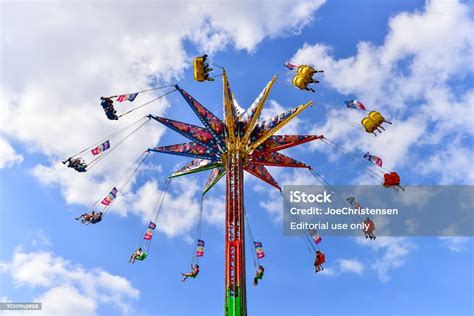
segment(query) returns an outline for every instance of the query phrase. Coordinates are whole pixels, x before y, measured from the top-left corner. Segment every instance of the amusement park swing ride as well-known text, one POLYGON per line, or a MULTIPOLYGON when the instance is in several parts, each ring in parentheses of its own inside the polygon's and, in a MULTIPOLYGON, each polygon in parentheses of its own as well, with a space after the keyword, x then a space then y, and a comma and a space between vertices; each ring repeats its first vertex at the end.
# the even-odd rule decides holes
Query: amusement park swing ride
MULTIPOLYGON (((67 166, 79 172, 86 172, 152 119, 191 140, 181 144, 154 147, 147 149, 121 177, 117 180, 112 189, 104 198, 99 198, 91 207, 91 213, 82 214, 78 219, 87 224, 95 224, 100 222, 109 209, 113 201, 126 186, 152 152, 172 154, 194 159, 168 177, 157 207, 147 227, 139 249, 132 254, 131 261, 143 260, 147 257, 159 213, 171 178, 209 170, 210 174, 202 193, 202 197, 221 179, 225 177, 225 298, 224 315, 247 315, 245 258, 246 222, 248 227, 248 233, 254 247, 254 263, 258 269, 255 283, 263 277, 263 267, 259 261, 264 255, 261 242, 255 242, 245 213, 243 181, 245 171, 281 191, 281 188, 265 166, 300 168, 306 168, 323 183, 327 184, 321 176, 308 165, 279 152, 317 139, 336 147, 338 147, 322 135, 277 135, 276 133, 311 105, 311 101, 291 109, 268 120, 260 121, 262 110, 277 77, 271 79, 247 110, 243 110, 237 103, 231 90, 226 71, 222 68, 223 93, 224 119, 218 118, 179 85, 169 85, 132 93, 101 98, 101 105, 108 119, 115 120, 133 111, 174 92, 179 92, 202 123, 202 127, 150 114, 64 161, 67 166), (113 102, 133 102, 140 93, 158 90, 169 90, 160 96, 118 116, 113 102), (87 163, 82 157, 87 152, 92 153, 93 159, 87 163), (99 213, 94 210, 102 208, 99 213)), ((285 67, 296 72, 291 83, 301 90, 314 91, 308 84, 320 82, 312 78, 314 74, 322 71, 306 65, 297 66, 286 62, 285 67)), ((194 79, 199 82, 213 81, 206 55, 193 59, 194 79)), ((368 133, 381 132, 383 122, 387 122, 379 112, 372 111, 367 117, 362 120, 362 125, 368 133)), ((388 187, 400 187, 400 178, 395 172, 380 174, 369 169, 373 177, 388 187)), ((310 251, 320 254, 318 244, 322 239, 315 231, 305 236, 310 251)), ((201 214, 196 254, 197 261, 204 253, 204 243, 200 235, 202 220, 202 198, 201 201, 201 214)), ((362 110, 366 110, 364 105, 356 100, 346 101, 347 107, 362 110)), ((381 168, 381 158, 368 154, 363 157, 381 168)), ((355 207, 359 204, 356 199, 346 201, 355 207)), ((197 264, 197 271, 184 276, 196 277, 199 270, 197 264)), ((318 266, 322 266, 325 257, 322 257, 318 266)))

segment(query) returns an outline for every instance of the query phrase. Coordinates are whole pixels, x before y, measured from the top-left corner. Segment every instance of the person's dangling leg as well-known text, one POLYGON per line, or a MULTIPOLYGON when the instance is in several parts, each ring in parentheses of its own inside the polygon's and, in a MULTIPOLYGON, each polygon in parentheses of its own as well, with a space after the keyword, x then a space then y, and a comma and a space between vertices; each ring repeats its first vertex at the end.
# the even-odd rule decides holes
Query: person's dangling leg
POLYGON ((180 281, 184 282, 190 275, 191 274, 188 274, 180 273, 185 277, 180 281))

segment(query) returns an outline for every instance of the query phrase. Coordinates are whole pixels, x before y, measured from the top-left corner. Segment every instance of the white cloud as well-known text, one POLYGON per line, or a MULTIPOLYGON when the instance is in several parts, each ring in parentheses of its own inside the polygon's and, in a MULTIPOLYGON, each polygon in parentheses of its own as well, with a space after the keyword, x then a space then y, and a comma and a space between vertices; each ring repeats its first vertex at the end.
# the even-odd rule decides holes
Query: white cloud
POLYGON ((23 160, 23 156, 19 154, 16 153, 14 149, 5 139, 1 138, 0 139, 0 169, 7 168, 12 166, 16 164, 20 164, 23 160))
POLYGON ((337 267, 324 267, 324 270, 318 272, 318 275, 327 276, 334 277, 332 276, 337 276, 339 275, 337 269, 337 267))
POLYGON ((0 262, 0 271, 9 274, 13 281, 14 286, 31 288, 43 291, 35 297, 30 300, 42 302, 43 310, 37 314, 46 315, 96 315, 98 304, 110 304, 121 310, 122 313, 129 313, 131 300, 139 298, 140 292, 132 286, 128 280, 120 276, 113 275, 99 268, 86 269, 80 265, 71 262, 49 251, 24 252, 21 248, 17 248, 10 262, 0 262))
POLYGON ((472 159, 474 156, 473 148, 466 147, 459 141, 455 141, 450 143, 449 143, 437 152, 437 154, 433 155, 425 161, 418 164, 418 170, 424 174, 429 174, 442 170, 440 180, 439 178, 439 183, 444 184, 452 184, 454 179, 463 179, 465 183, 474 183, 474 168, 472 168, 472 159))
POLYGON ((339 276, 344 273, 351 273, 355 274, 360 275, 364 272, 365 268, 363 263, 356 259, 347 259, 342 258, 333 261, 335 262, 327 267, 325 266, 323 271, 318 272, 318 275, 321 275, 330 277, 334 277, 339 276))
POLYGON ((140 216, 144 220, 148 219, 157 208, 163 197, 163 188, 158 189, 157 181, 151 180, 143 184, 135 195, 131 196, 128 196, 129 200, 134 200, 129 204, 131 204, 133 212, 140 216))
POLYGON ((357 46, 357 55, 335 60, 333 56, 333 48, 321 43, 306 44, 296 52, 292 61, 299 64, 310 63, 325 71, 323 82, 343 94, 353 94, 369 108, 379 110, 393 123, 378 137, 359 131, 342 121, 359 123, 363 116, 361 112, 343 108, 343 99, 335 102, 342 110, 334 110, 324 125, 315 127, 315 131, 325 134, 329 139, 340 142, 349 150, 360 148, 383 154, 384 163, 391 167, 406 165, 419 159, 423 152, 431 151, 431 162, 422 168, 426 176, 440 175, 443 183, 473 183, 474 179, 470 173, 466 176, 461 172, 470 169, 470 162, 462 157, 473 156, 472 148, 464 138, 474 135, 472 120, 474 115, 473 90, 468 86, 464 88, 456 86, 474 72, 474 64, 472 58, 474 54, 472 7, 459 1, 428 0, 423 11, 398 13, 389 20, 389 31, 382 45, 378 46, 367 42, 360 42, 357 46), (449 164, 446 151, 457 158, 454 168, 440 168, 441 163, 449 164), (450 145, 454 137, 457 141, 458 146, 450 145), (457 172, 452 172, 455 167, 457 172))
POLYGON ((161 230, 171 237, 181 234, 193 232, 193 229, 197 223, 199 215, 199 200, 195 197, 200 191, 201 189, 195 180, 181 178, 172 179, 171 187, 164 203, 162 212, 159 216, 158 220, 161 226, 161 230))
POLYGON ((48 248, 52 246, 53 246, 53 244, 43 229, 40 229, 34 236, 31 242, 32 245, 36 247, 41 247, 48 248))
POLYGON ((338 261, 339 265, 339 269, 341 273, 348 272, 357 274, 361 274, 364 270, 364 266, 363 265, 359 260, 353 259, 339 259, 338 261))
MULTIPOLYGON (((144 221, 149 219, 157 221, 161 232, 164 232, 167 236, 172 237, 179 235, 194 234, 199 221, 200 213, 200 198, 202 189, 195 180, 184 178, 174 178, 170 181, 161 210, 157 217, 156 210, 163 195, 163 188, 158 189, 157 184, 153 179, 147 182, 135 193, 129 193, 126 198, 126 203, 132 206, 125 212, 132 212, 137 215, 142 217, 144 221)), ((225 211, 224 199, 206 195, 204 200, 203 217, 203 222, 220 227, 221 227, 224 221, 225 211)))
POLYGON ((432 0, 427 2, 424 12, 400 13, 391 18, 389 22, 389 31, 382 46, 376 46, 367 42, 360 42, 357 47, 357 55, 343 59, 335 60, 330 55, 332 49, 324 44, 306 45, 295 54, 293 61, 300 63, 312 63, 325 70, 325 81, 343 93, 356 93, 359 99, 367 100, 367 105, 375 104, 386 107, 394 108, 403 108, 407 104, 399 101, 407 100, 411 97, 417 98, 425 93, 427 89, 446 82, 449 78, 461 76, 473 70, 474 66, 471 59, 473 47, 472 36, 472 29, 473 23, 470 17, 470 7, 457 1, 432 0), (408 61, 408 74, 403 74, 404 67, 399 63, 408 61))
POLYGON ((266 189, 266 193, 264 190, 264 196, 268 198, 267 200, 263 200, 259 202, 260 206, 267 211, 273 220, 280 223, 283 219, 283 204, 281 194, 275 188, 271 187, 266 189))
MULTIPOLYGON (((75 288, 65 284, 50 289, 34 300, 42 303, 42 309, 39 315, 76 315, 81 316, 92 315, 96 315, 97 304, 96 301, 80 293, 75 288)), ((27 315, 26 311, 24 315, 27 315)), ((31 312, 27 313, 31 315, 31 312)))
POLYGON ((206 222, 212 225, 219 227, 223 227, 224 222, 225 218, 225 198, 223 195, 219 198, 211 196, 210 197, 208 192, 205 197, 204 203, 203 218, 206 222))
POLYGON ((459 253, 464 252, 467 248, 467 243, 469 242, 469 238, 465 237, 440 237, 441 242, 443 246, 447 247, 450 251, 457 253, 459 253))
MULTIPOLYGON (((200 49, 212 53, 230 46, 250 52, 264 39, 292 34, 311 22, 314 12, 323 4, 324 0, 313 1, 241 2, 237 3, 229 1, 199 3, 186 1, 176 1, 167 5, 151 2, 121 2, 119 6, 111 2, 94 2, 54 1, 46 3, 24 2, 7 2, 2 4, 2 17, 3 35, 1 39, 2 53, 1 65, 3 80, 0 89, 0 96, 3 100, 0 130, 7 138, 17 141, 30 153, 45 154, 50 162, 35 166, 33 173, 43 184, 58 185, 67 203, 89 205, 97 199, 97 192, 106 193, 114 180, 143 150, 157 144, 164 132, 164 128, 155 122, 137 134, 123 146, 128 150, 117 150, 107 157, 107 163, 101 163, 85 174, 78 174, 56 162, 86 147, 152 110, 155 115, 162 115, 169 105, 166 99, 114 122, 106 120, 99 103, 99 96, 136 91, 150 86, 150 79, 157 79, 158 83, 179 80, 190 67, 190 57, 184 48, 184 43, 189 41, 200 49)), ((133 193, 127 189, 116 202, 113 211, 122 215, 127 215, 127 201, 134 201, 133 193)), ((118 105, 120 112, 153 97, 142 94, 135 102, 118 105)), ((153 189, 149 182, 147 187, 136 190, 140 196, 153 189)), ((147 216, 144 203, 138 203, 139 215, 147 216)), ((185 199, 192 196, 186 194, 176 200, 177 205, 185 199)), ((20 156, 12 155, 9 161, 20 161, 20 156)))
POLYGON ((373 240, 357 238, 356 242, 375 251, 376 255, 372 260, 371 268, 376 272, 381 281, 386 282, 390 280, 389 271, 400 267, 405 263, 410 252, 414 246, 407 238, 401 237, 385 237, 379 236, 374 242, 373 240))
POLYGON ((423 186, 413 186, 409 188, 411 189, 405 191, 404 193, 397 196, 397 200, 404 205, 409 206, 413 206, 419 209, 423 209, 433 197, 438 194, 436 188, 423 186))
POLYGON ((195 10, 194 14, 203 16, 205 20, 201 22, 196 31, 192 32, 190 38, 206 50, 214 50, 223 48, 227 43, 231 43, 238 49, 243 49, 251 51, 266 37, 273 38, 279 36, 297 33, 306 25, 312 21, 312 15, 326 0, 313 0, 311 1, 287 2, 286 1, 268 2, 261 2, 243 1, 236 5, 236 3, 231 1, 213 2, 198 6, 191 6, 190 10, 195 10))

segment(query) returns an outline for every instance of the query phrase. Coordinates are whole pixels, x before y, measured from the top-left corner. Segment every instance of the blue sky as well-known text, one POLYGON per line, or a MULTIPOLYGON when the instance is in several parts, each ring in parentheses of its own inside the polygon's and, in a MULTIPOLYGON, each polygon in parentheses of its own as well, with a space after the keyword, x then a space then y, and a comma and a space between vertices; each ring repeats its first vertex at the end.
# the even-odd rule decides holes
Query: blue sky
MULTIPOLYGON (((323 134, 358 156, 368 150, 384 158, 384 166, 401 174, 403 184, 474 184, 473 155, 473 10, 471 2, 445 1, 318 1, 227 4, 223 2, 170 2, 163 6, 149 2, 112 4, 105 2, 2 2, 1 86, 2 114, 0 121, 0 301, 43 301, 44 314, 111 315, 220 315, 223 307, 223 180, 212 190, 206 200, 203 231, 206 249, 198 279, 179 283, 179 273, 188 270, 196 236, 199 194, 208 172, 173 181, 147 260, 131 265, 126 262, 140 238, 166 177, 190 159, 154 153, 126 191, 116 200, 104 222, 94 226, 83 226, 72 219, 107 192, 114 180, 148 147, 185 142, 181 136, 164 129, 154 121, 86 174, 77 174, 57 162, 148 113, 201 125, 179 94, 174 94, 116 122, 107 121, 98 103, 99 96, 146 89, 150 82, 178 83, 218 116, 222 116, 222 82, 197 83, 192 80, 191 57, 207 51, 215 63, 226 66, 232 88, 241 106, 247 108, 275 73, 279 76, 263 115, 273 115, 312 99, 317 103, 286 128, 286 133, 323 134), (344 109, 343 100, 355 97, 371 108, 377 108, 395 123, 376 139, 346 123, 362 119, 360 113, 344 109), (288 84, 289 76, 282 64, 286 61, 313 65, 325 70, 315 95, 298 91, 288 84)), ((248 259, 248 311, 254 315, 366 315, 473 315, 474 286, 472 238, 379 238, 374 242, 351 238, 325 238, 321 245, 328 257, 325 273, 313 274, 313 258, 301 240, 282 236, 281 205, 277 191, 251 176, 247 177, 245 201, 255 238, 264 242, 266 277, 257 288, 251 287, 252 262, 248 259)), ((357 165, 322 143, 315 142, 289 151, 292 156, 311 165, 332 184, 375 184, 357 165)), ((271 169, 279 184, 307 184, 313 181, 309 172, 271 169)))

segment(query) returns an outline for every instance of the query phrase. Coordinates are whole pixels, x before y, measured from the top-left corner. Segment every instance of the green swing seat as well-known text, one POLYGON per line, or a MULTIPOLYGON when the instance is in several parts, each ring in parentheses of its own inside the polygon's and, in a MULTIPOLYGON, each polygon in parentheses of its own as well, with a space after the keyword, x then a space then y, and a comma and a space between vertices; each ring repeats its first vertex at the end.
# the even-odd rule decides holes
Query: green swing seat
POLYGON ((143 260, 147 258, 148 254, 144 252, 140 255, 140 256, 135 259, 139 260, 143 260))

